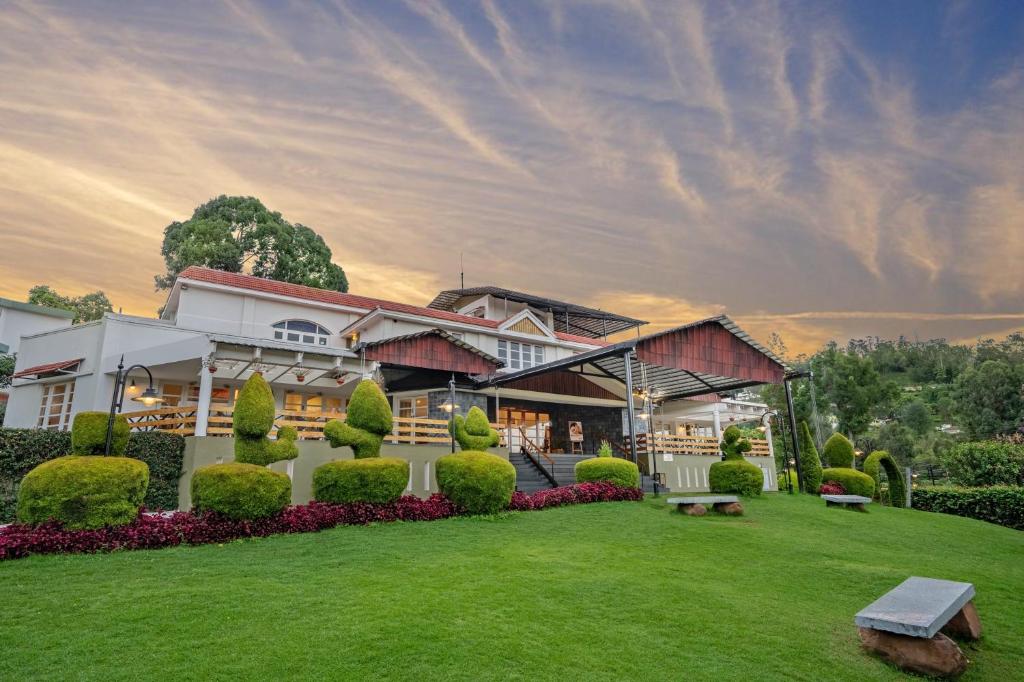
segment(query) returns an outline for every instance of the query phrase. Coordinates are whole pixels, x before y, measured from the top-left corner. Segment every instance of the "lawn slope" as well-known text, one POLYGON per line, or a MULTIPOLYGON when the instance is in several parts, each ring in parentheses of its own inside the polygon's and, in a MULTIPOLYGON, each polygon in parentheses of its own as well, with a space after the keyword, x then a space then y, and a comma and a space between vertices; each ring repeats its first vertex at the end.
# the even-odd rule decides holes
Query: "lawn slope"
POLYGON ((670 512, 661 500, 599 504, 475 519, 340 528, 318 534, 284 536, 218 545, 92 556, 41 556, 0 564, 4 616, 0 629, 0 679, 353 679, 743 679, 878 680, 905 679, 894 670, 859 652, 853 613, 911 574, 974 582, 985 634, 981 644, 967 651, 974 664, 963 680, 1012 680, 1024 669, 1024 533, 966 519, 880 507, 865 515, 825 507, 817 498, 778 495, 748 502, 746 518, 690 518, 670 512))

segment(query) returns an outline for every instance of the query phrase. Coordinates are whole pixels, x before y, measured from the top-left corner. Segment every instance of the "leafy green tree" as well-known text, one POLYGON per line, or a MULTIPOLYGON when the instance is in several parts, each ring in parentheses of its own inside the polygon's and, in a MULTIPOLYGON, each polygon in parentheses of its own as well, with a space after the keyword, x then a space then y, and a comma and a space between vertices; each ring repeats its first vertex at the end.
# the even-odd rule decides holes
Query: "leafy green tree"
POLYGON ((28 297, 28 303, 66 310, 75 313, 74 324, 101 319, 106 312, 112 312, 113 308, 111 303, 103 291, 97 291, 78 297, 63 296, 47 285, 38 285, 29 290, 28 297))
POLYGON ((1024 420, 1024 364, 1011 365, 1007 360, 986 360, 976 367, 969 368, 957 378, 954 393, 960 425, 971 439, 984 439, 1000 434, 1013 433, 1024 420))
POLYGON ((919 437, 923 437, 932 431, 933 427, 933 419, 930 411, 928 407, 923 401, 915 399, 904 405, 900 412, 899 421, 919 437))
POLYGON ((331 262, 332 252, 321 237, 309 227, 287 222, 278 212, 270 211, 257 198, 222 195, 196 208, 191 218, 183 222, 173 222, 165 228, 162 252, 168 272, 155 278, 157 289, 170 288, 178 274, 189 266, 198 265, 233 272, 249 271, 254 275, 280 281, 345 292, 349 287, 343 268, 331 262))

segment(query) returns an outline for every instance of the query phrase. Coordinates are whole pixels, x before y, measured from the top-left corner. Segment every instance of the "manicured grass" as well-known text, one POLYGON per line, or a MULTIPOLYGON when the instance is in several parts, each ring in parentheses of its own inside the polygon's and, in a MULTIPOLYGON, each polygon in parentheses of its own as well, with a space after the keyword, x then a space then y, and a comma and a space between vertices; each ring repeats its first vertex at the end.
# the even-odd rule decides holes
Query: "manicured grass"
POLYGON ((866 514, 827 508, 816 498, 778 495, 747 502, 746 518, 690 518, 669 511, 661 500, 597 504, 484 518, 340 528, 318 534, 283 536, 228 544, 107 555, 35 557, 1 564, 0 679, 353 679, 749 679, 872 680, 905 679, 897 671, 861 653, 852 619, 856 611, 911 574, 974 582, 985 635, 968 653, 974 664, 963 680, 1017 680, 1024 669, 1024 533, 966 519, 879 507, 866 514))

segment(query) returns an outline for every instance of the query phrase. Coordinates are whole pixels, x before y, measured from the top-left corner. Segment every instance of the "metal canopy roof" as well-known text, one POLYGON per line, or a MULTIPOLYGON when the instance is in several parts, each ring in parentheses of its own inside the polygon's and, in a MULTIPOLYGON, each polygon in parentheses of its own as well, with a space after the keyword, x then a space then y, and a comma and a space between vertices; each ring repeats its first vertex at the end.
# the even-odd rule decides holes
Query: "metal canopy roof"
MULTIPOLYGON (((651 346, 664 346, 660 342, 686 331, 705 326, 718 326, 749 347, 766 360, 765 364, 772 375, 780 380, 789 373, 789 368, 777 357, 746 334, 728 317, 721 315, 675 328, 618 343, 598 349, 516 372, 480 378, 481 385, 499 386, 527 377, 549 372, 577 368, 581 372, 588 371, 626 383, 625 354, 631 350, 631 369, 634 388, 646 388, 659 400, 673 400, 704 394, 732 390, 766 383, 764 371, 757 373, 739 368, 738 376, 717 375, 680 366, 686 364, 685 358, 675 358, 674 366, 642 362, 637 355, 649 354, 651 346)), ((710 357, 714 348, 700 347, 698 355, 710 357)))
POLYGON ((554 331, 585 336, 592 338, 599 338, 646 324, 648 322, 579 305, 492 286, 476 287, 441 291, 428 306, 433 309, 451 311, 459 300, 465 297, 488 295, 524 304, 538 309, 552 312, 554 320, 554 331))

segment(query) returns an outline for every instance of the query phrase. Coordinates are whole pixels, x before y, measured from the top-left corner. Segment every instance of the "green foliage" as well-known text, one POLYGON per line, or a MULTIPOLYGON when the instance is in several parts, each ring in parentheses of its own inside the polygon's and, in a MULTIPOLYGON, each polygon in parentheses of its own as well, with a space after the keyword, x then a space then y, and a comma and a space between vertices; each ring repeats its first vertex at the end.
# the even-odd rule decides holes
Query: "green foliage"
MULTIPOLYGON (((71 451, 71 432, 65 431, 0 428, 0 524, 14 521, 18 486, 27 473, 43 462, 62 456, 71 451)), ((144 503, 148 509, 176 509, 178 505, 178 485, 182 470, 185 441, 180 435, 156 431, 131 433, 125 455, 145 462, 149 468, 150 480, 144 503)))
POLYGON ((406 488, 409 478, 409 463, 405 460, 396 458, 377 457, 373 458, 333 461, 316 468, 313 474, 313 498, 319 501, 334 503, 362 502, 385 503, 397 500, 406 488))
POLYGON ((720 447, 726 461, 737 461, 742 460, 745 453, 751 451, 752 446, 748 439, 742 437, 742 432, 737 426, 731 425, 723 431, 720 447))
POLYGON ((873 498, 875 493, 875 482, 871 476, 851 468, 827 468, 822 471, 821 478, 821 483, 835 482, 842 485, 847 494, 873 498))
POLYGON ((803 491, 816 495, 821 484, 822 467, 820 459, 809 429, 807 422, 801 422, 799 433, 801 475, 803 479, 803 491))
POLYGON ((82 456, 71 455, 44 462, 28 473, 22 481, 18 493, 17 518, 22 523, 37 524, 52 520, 60 521, 69 529, 87 529, 127 524, 136 518, 145 497, 149 479, 149 470, 146 463, 125 457, 82 456))
POLYGON ((610 482, 623 487, 640 487, 640 477, 639 470, 636 464, 625 459, 612 457, 598 457, 578 461, 574 467, 575 479, 578 483, 602 481, 610 482))
POLYGON ((27 303, 66 310, 76 314, 72 322, 76 324, 101 319, 106 312, 112 312, 113 306, 107 297, 102 291, 98 291, 78 297, 70 297, 62 295, 45 285, 38 285, 29 290, 27 303))
POLYGON ((171 288, 176 276, 187 267, 197 265, 233 272, 241 272, 244 265, 248 265, 253 275, 270 279, 343 292, 348 290, 347 278, 342 268, 331 262, 332 253, 320 236, 307 226, 286 222, 279 213, 270 211, 257 198, 222 195, 196 208, 191 218, 183 222, 173 222, 165 228, 162 252, 168 272, 156 278, 157 288, 171 288))
POLYGON ((992 437, 996 435, 1012 433, 1024 420, 1024 393, 1020 390, 1024 382, 1024 363, 1014 365, 1004 360, 986 360, 976 367, 969 368, 957 378, 954 392, 960 425, 970 438, 978 440, 992 437))
POLYGON ((905 507, 906 485, 904 476, 898 464, 887 451, 874 451, 864 461, 864 473, 871 477, 875 483, 876 497, 880 498, 881 485, 880 474, 884 470, 888 481, 889 497, 890 505, 894 507, 905 507))
MULTIPOLYGON (((78 412, 74 418, 71 433, 72 442, 71 454, 82 455, 103 455, 106 443, 106 433, 109 420, 109 413, 96 411, 78 412)), ((118 413, 114 421, 110 456, 124 456, 130 433, 130 427, 125 416, 118 413)))
POLYGON ((826 462, 830 467, 843 468, 852 468, 854 461, 854 448, 853 443, 842 434, 837 432, 830 436, 823 447, 822 453, 826 462))
POLYGON ((333 447, 350 446, 356 459, 378 457, 383 437, 391 432, 393 425, 393 415, 387 398, 376 383, 367 379, 360 382, 349 401, 345 422, 331 420, 324 428, 325 437, 333 447))
POLYGON ((270 386, 259 373, 255 373, 245 383, 239 393, 233 415, 235 462, 264 465, 278 461, 293 459, 299 455, 296 442, 298 435, 294 427, 283 427, 278 430, 276 441, 271 441, 267 436, 273 426, 276 411, 274 399, 270 386))
POLYGON ((486 415, 479 407, 472 406, 465 419, 460 415, 456 415, 448 422, 448 429, 463 450, 483 451, 490 447, 496 447, 500 441, 499 433, 495 429, 491 428, 486 415))
POLYGON ((963 486, 988 486, 997 485, 1024 486, 1024 445, 998 441, 977 441, 962 443, 954 446, 941 457, 941 461, 953 483, 963 486))
POLYGON ((711 493, 733 493, 748 496, 760 495, 763 488, 764 479, 761 469, 755 465, 742 459, 735 459, 717 462, 711 465, 708 475, 708 480, 711 493))
POLYGON ((438 459, 436 463, 436 476, 439 490, 456 504, 464 508, 471 514, 489 514, 498 512, 507 508, 515 489, 516 475, 515 467, 508 461, 496 455, 483 452, 463 451, 457 454, 447 455, 438 459))
POLYGON ((287 475, 253 464, 232 462, 201 467, 195 471, 191 483, 191 498, 194 509, 199 512, 212 511, 237 520, 253 520, 274 515, 286 507, 290 502, 291 482, 287 475))
POLYGON ((597 456, 600 457, 613 457, 613 450, 611 444, 606 440, 602 440, 598 449, 597 456))
POLYGON ((1024 487, 1016 486, 990 486, 977 488, 963 487, 920 487, 913 490, 912 507, 920 510, 968 517, 1017 529, 1024 530, 1024 487))

